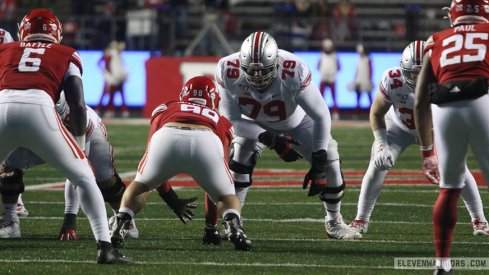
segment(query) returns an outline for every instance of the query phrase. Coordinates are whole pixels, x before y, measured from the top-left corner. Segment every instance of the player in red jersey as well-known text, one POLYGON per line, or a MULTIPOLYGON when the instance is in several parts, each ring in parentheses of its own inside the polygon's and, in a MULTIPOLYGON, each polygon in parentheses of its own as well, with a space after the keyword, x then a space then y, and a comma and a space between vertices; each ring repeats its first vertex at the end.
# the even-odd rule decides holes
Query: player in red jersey
MULTIPOLYGON (((59 44, 62 38, 61 24, 56 16, 46 9, 36 9, 29 12, 20 22, 18 34, 19 41, 0 45, 0 118, 0 159, 4 160, 12 149, 19 147, 29 149, 65 175, 77 188, 83 209, 89 220, 97 243, 97 263, 110 264, 132 263, 132 260, 123 256, 111 246, 106 211, 102 195, 97 186, 93 172, 84 152, 86 124, 86 114, 82 82, 82 62, 77 52, 72 48, 59 44), (61 90, 65 91, 66 99, 71 111, 70 127, 71 133, 65 128, 53 104, 59 100, 61 90)), ((11 215, 15 209, 18 196, 24 189, 23 184, 1 184, 0 189, 3 203, 9 205, 5 208, 9 213, 10 220, 3 220, 0 226, 0 238, 20 237, 19 222, 17 215, 11 215)))
POLYGON ((132 219, 140 206, 138 198, 142 194, 159 186, 162 181, 166 181, 175 175, 181 173, 189 174, 208 194, 212 201, 218 205, 219 211, 222 215, 229 239, 238 250, 251 250, 251 242, 244 233, 241 223, 241 206, 239 200, 235 194, 235 189, 228 165, 230 143, 233 137, 232 123, 218 112, 220 97, 211 78, 198 76, 187 81, 180 94, 180 101, 171 101, 159 106, 153 111, 146 152, 139 164, 137 175, 124 194, 117 218, 117 227, 112 234, 112 242, 116 248, 122 246, 123 236, 120 231, 128 221, 132 219))
POLYGON ((447 11, 452 27, 430 36, 426 43, 424 61, 416 86, 415 111, 415 118, 423 159, 423 170, 426 176, 435 183, 439 181, 440 191, 433 210, 434 240, 437 274, 451 271, 450 251, 454 228, 457 221, 457 203, 462 189, 468 148, 470 146, 484 175, 485 181, 489 183, 489 145, 489 118, 487 110, 489 103, 488 87, 489 69, 489 56, 487 52, 489 43, 489 0, 453 0, 447 11))

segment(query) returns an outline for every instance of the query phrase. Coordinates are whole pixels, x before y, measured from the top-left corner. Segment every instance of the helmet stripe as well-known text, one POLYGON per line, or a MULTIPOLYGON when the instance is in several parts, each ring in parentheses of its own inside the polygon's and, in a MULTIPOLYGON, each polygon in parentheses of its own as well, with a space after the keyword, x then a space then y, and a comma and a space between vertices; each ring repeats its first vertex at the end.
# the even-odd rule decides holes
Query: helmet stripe
POLYGON ((416 65, 421 65, 421 54, 422 56, 421 47, 421 41, 417 40, 415 43, 415 52, 416 50, 414 57, 415 57, 414 60, 416 63, 416 65))
POLYGON ((260 53, 261 44, 262 32, 256 32, 253 39, 253 50, 252 48, 253 56, 253 63, 258 63, 260 59, 259 55, 260 53))

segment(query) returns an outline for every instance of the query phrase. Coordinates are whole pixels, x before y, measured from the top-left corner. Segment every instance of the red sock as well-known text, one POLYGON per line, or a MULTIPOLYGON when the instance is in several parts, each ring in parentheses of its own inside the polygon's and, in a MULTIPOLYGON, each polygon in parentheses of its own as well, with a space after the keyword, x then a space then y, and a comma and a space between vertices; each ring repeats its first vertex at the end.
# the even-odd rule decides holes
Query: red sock
POLYGON ((218 216, 218 212, 217 207, 210 199, 207 193, 205 195, 205 225, 208 227, 215 227, 217 226, 218 216))
POLYGON ((435 257, 450 257, 450 251, 454 228, 457 221, 457 203, 462 189, 453 189, 441 188, 433 210, 433 227, 434 239, 435 257))

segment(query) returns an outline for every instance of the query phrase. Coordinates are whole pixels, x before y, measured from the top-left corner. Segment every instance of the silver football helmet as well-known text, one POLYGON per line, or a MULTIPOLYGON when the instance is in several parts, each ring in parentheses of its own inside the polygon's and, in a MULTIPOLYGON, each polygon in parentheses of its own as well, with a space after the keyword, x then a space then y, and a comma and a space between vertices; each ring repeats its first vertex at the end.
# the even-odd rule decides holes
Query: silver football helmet
POLYGON ((421 70, 423 59, 423 53, 425 45, 425 41, 417 40, 410 43, 404 50, 402 54, 402 58, 400 64, 402 72, 402 76, 407 85, 414 90, 416 84, 417 76, 421 70))
POLYGON ((265 32, 254 32, 245 39, 241 47, 239 58, 240 60, 240 66, 249 84, 256 89, 263 90, 269 86, 276 77, 277 71, 278 46, 274 38, 269 34, 265 32))

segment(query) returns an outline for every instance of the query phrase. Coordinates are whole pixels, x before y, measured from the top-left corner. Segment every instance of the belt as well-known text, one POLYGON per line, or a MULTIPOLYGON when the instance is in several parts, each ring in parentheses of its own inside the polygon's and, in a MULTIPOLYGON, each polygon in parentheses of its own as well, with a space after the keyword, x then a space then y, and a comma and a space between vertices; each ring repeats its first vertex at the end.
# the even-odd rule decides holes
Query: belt
POLYGON ((210 131, 210 129, 206 128, 195 128, 183 126, 178 126, 166 125, 163 127, 176 129, 183 130, 189 130, 206 131, 210 131))

